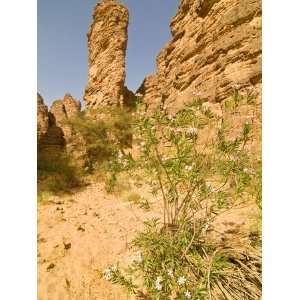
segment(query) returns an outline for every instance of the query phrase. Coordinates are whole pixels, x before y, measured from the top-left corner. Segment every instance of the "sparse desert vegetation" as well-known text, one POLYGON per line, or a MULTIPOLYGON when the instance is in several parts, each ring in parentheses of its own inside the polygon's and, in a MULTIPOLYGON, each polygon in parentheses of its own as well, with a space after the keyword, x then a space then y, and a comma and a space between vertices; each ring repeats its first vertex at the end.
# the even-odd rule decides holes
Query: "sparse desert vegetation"
MULTIPOLYGON (((124 266, 124 262, 116 261, 99 271, 103 279, 122 286, 129 293, 140 299, 220 299, 224 296, 228 299, 259 299, 261 292, 261 177, 261 158, 257 141, 260 136, 260 112, 254 96, 249 93, 242 95, 235 90, 233 96, 228 100, 210 107, 199 98, 194 100, 182 110, 172 114, 163 109, 152 114, 146 113, 144 104, 141 100, 134 112, 115 108, 109 114, 107 108, 103 119, 95 119, 93 115, 89 116, 82 115, 72 121, 72 125, 82 136, 89 153, 88 164, 79 169, 81 180, 92 183, 98 181, 105 182, 106 193, 111 193, 118 199, 155 217, 146 219, 144 225, 136 234, 131 244, 138 256, 132 263, 124 266), (231 218, 239 218, 240 207, 250 206, 253 213, 243 217, 241 226, 234 221, 227 221, 231 226, 217 224, 224 214, 232 212, 231 218), (125 144, 117 137, 122 136, 122 129, 130 138, 131 144, 125 144), (149 192, 143 195, 140 190, 149 192)), ((70 168, 71 160, 60 158, 53 166, 41 161, 41 170, 49 172, 54 181, 47 187, 54 193, 67 187, 71 190, 78 185, 76 180, 73 187, 74 169, 70 168), (57 172, 60 177, 53 176, 57 172)), ((41 204, 50 197, 46 192, 40 194, 41 204)))
POLYGON ((261 274, 262 220, 261 101, 261 6, 259 1, 180 1, 177 13, 170 22, 172 37, 157 56, 155 73, 146 77, 134 94, 125 85, 125 59, 128 35, 129 14, 127 8, 116 0, 102 1, 95 6, 92 23, 88 35, 88 79, 83 98, 85 106, 81 111, 81 103, 68 93, 48 108, 39 94, 38 99, 38 248, 39 300, 74 299, 124 300, 129 299, 168 300, 261 300, 262 288, 261 274))
MULTIPOLYGON (((115 266, 104 270, 104 278, 123 286, 131 293, 142 299, 221 299, 224 295, 229 299, 259 299, 261 292, 261 231, 258 227, 255 233, 242 229, 220 232, 215 228, 214 221, 222 214, 246 204, 256 203, 257 213, 255 220, 247 220, 249 228, 260 221, 261 193, 261 162, 257 152, 253 120, 259 120, 259 116, 253 115, 257 111, 254 99, 249 94, 244 96, 235 91, 233 97, 218 106, 222 112, 219 116, 206 106, 200 98, 172 116, 163 110, 151 115, 146 115, 142 105, 135 114, 133 129, 135 133, 134 145, 139 149, 135 159, 130 155, 119 155, 117 161, 120 167, 117 171, 126 172, 122 167, 132 165, 132 172, 142 172, 145 184, 151 189, 154 201, 161 201, 163 218, 145 222, 145 231, 140 232, 134 243, 140 254, 140 259, 127 268, 127 276, 115 266), (233 120, 239 116, 244 120, 237 125, 233 120), (241 117, 244 110, 253 118, 241 117)), ((130 201, 139 202, 139 195, 131 194, 130 201)))

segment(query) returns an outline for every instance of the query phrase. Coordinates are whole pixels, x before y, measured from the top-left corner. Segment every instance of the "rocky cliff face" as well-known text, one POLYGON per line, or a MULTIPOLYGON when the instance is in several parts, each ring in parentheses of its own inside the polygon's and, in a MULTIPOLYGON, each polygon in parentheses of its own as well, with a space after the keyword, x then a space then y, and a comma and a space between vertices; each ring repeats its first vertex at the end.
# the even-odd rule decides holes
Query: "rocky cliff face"
POLYGON ((89 65, 88 82, 85 92, 84 97, 87 109, 96 108, 102 105, 130 105, 134 96, 125 86, 125 59, 128 37, 127 33, 129 16, 127 8, 113 0, 105 0, 97 4, 94 10, 93 17, 93 21, 88 34, 89 65))
POLYGON ((38 92, 37 97, 37 136, 38 144, 46 133, 47 133, 49 126, 49 119, 48 108, 44 103, 44 101, 40 94, 38 92))
POLYGON ((193 98, 198 97, 211 102, 219 102, 231 95, 233 90, 233 86, 243 89, 252 86, 260 95, 261 81, 261 4, 259 0, 181 0, 178 12, 171 22, 172 39, 160 53, 157 57, 157 70, 155 74, 147 77, 144 81, 138 92, 144 95, 145 102, 149 105, 149 109, 156 109, 159 105, 164 105, 172 110, 180 107, 193 98))
POLYGON ((63 137, 65 141, 65 147, 67 151, 78 163, 83 165, 85 161, 86 155, 85 143, 83 137, 77 132, 73 128, 68 122, 74 118, 78 115, 81 109, 81 105, 80 101, 73 98, 70 94, 66 94, 63 99, 54 101, 50 109, 50 113, 53 117, 57 126, 61 129, 63 133, 63 137))
POLYGON ((54 101, 49 111, 42 98, 42 97, 38 94, 37 100, 38 104, 37 115, 37 123, 38 149, 41 154, 52 155, 56 155, 65 150, 75 158, 84 160, 85 153, 84 148, 84 144, 82 138, 73 130, 72 126, 68 124, 68 120, 69 120, 77 116, 80 111, 81 107, 80 101, 74 99, 70 94, 66 94, 63 99, 54 101))
POLYGON ((61 128, 57 126, 55 118, 48 110, 48 107, 44 103, 43 98, 38 93, 37 98, 37 145, 39 153, 46 153, 50 155, 62 152, 65 146, 65 141, 63 132, 61 128))

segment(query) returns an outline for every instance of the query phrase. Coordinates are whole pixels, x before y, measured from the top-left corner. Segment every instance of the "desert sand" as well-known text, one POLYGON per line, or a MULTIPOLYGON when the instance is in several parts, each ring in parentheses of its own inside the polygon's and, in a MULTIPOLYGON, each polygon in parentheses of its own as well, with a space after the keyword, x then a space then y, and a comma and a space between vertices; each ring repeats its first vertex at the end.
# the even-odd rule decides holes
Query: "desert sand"
POLYGON ((153 212, 148 212, 132 205, 131 203, 123 199, 106 193, 103 184, 94 183, 83 190, 72 195, 56 196, 51 197, 47 204, 38 206, 38 300, 63 300, 70 299, 74 300, 95 299, 121 300, 130 299, 122 290, 101 278, 100 271, 118 262, 124 267, 133 260, 136 254, 135 249, 130 248, 130 242, 143 226, 143 221, 154 217, 153 212))

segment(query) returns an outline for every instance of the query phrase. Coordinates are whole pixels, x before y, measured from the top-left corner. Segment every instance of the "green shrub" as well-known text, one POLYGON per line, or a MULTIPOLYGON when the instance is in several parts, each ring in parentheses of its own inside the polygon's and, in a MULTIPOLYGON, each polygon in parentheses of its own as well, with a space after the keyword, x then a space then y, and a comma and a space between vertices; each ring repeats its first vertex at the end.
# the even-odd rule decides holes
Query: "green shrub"
POLYGON ((71 157, 67 153, 63 152, 50 155, 47 153, 38 153, 38 178, 39 188, 40 192, 47 191, 54 193, 64 192, 68 191, 73 188, 80 187, 83 183, 81 179, 81 173, 79 169, 72 161, 71 157))
POLYGON ((143 279, 142 288, 137 285, 132 277, 124 275, 118 267, 114 267, 105 271, 104 277, 114 283, 122 285, 128 292, 135 294, 137 298, 144 299, 232 299, 236 300, 245 299, 259 299, 261 291, 261 253, 250 246, 228 244, 212 242, 207 237, 204 224, 198 219, 194 224, 187 224, 179 231, 162 231, 156 221, 146 223, 146 230, 139 235, 133 244, 140 249, 135 261, 130 268, 129 273, 142 275, 143 279))
POLYGON ((78 132, 83 139, 85 148, 87 153, 87 166, 89 170, 102 169, 109 169, 113 174, 113 168, 108 162, 117 159, 119 152, 124 153, 125 148, 131 147, 132 140, 131 125, 132 119, 130 110, 124 108, 112 107, 104 107, 101 109, 97 109, 86 112, 83 112, 74 119, 70 120, 69 123, 77 133, 78 132))
POLYGON ((141 233, 134 243, 140 249, 143 259, 129 267, 129 277, 116 268, 106 270, 106 274, 112 282, 122 285, 139 299, 259 299, 261 292, 261 282, 260 277, 261 267, 260 248, 256 249, 249 239, 235 246, 210 240, 210 236, 207 232, 212 226, 213 221, 219 213, 253 199, 261 206, 261 194, 260 190, 261 166, 260 155, 253 146, 254 138, 253 130, 254 126, 253 119, 240 120, 237 125, 235 121, 246 107, 255 110, 255 102, 235 92, 232 98, 221 104, 222 114, 218 115, 203 105, 203 101, 195 101, 173 115, 164 110, 156 112, 152 115, 145 115, 143 104, 139 105, 132 128, 134 135, 134 144, 138 145, 141 155, 134 159, 130 156, 123 155, 110 164, 114 165, 114 174, 135 170, 143 173, 145 181, 152 189, 153 197, 161 197, 163 204, 163 222, 147 223, 145 232, 141 233), (134 282, 139 278, 143 278, 143 282, 138 284, 134 282), (197 216, 200 212, 203 216, 201 218, 197 216))

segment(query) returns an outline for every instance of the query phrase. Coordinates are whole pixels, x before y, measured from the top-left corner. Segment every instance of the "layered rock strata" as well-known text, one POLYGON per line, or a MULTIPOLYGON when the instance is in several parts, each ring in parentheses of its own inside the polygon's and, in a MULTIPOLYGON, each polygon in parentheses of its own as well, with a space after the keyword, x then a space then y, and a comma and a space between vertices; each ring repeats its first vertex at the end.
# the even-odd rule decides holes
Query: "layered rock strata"
POLYGON ((98 3, 94 9, 93 20, 88 33, 89 68, 88 73, 88 83, 85 91, 84 98, 87 109, 96 108, 102 105, 129 105, 133 102, 134 94, 125 87, 125 59, 128 35, 127 31, 128 27, 129 14, 126 7, 113 0, 104 0, 100 3, 98 3))
POLYGON ((180 108, 187 102, 196 97, 211 102, 219 102, 231 95, 234 88, 242 89, 252 86, 260 95, 261 83, 261 4, 259 0, 181 0, 178 12, 170 23, 172 39, 161 51, 157 57, 157 70, 155 74, 147 77, 137 92, 143 95, 145 101, 152 110, 164 105, 172 109, 180 108))

